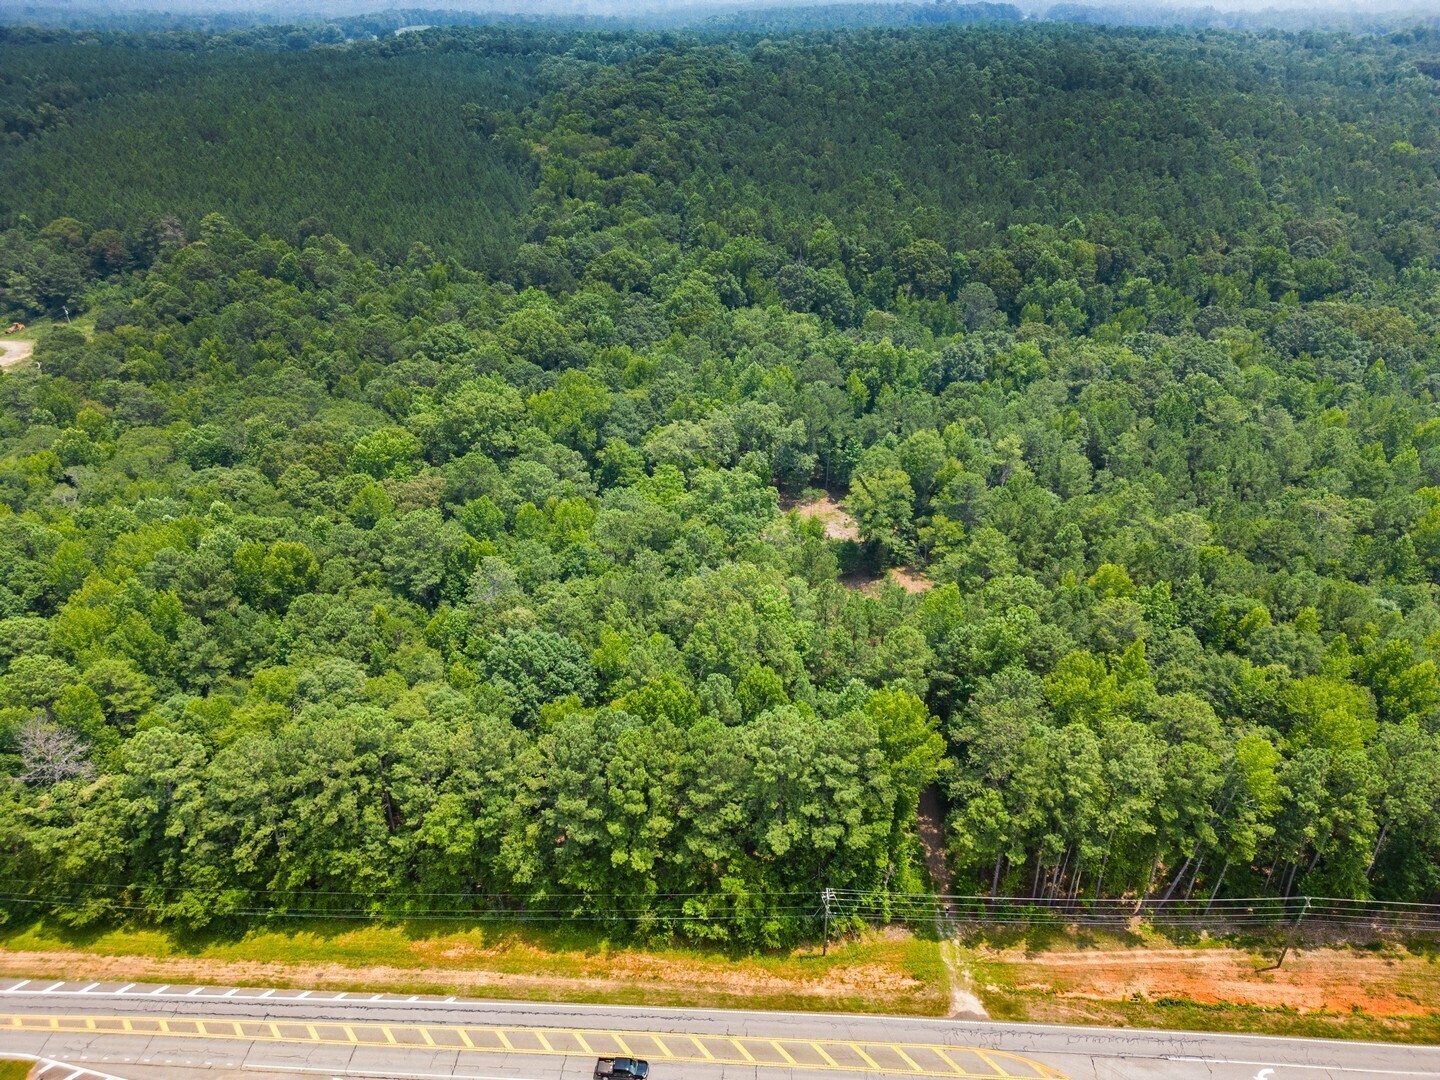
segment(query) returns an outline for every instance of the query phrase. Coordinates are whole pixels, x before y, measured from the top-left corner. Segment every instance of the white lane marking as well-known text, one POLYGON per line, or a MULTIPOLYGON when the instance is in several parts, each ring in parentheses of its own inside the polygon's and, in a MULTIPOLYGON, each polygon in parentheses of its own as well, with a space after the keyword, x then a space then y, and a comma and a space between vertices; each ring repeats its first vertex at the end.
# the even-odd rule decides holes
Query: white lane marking
POLYGON ((189 992, 184 996, 196 996, 200 994, 204 988, 202 987, 197 987, 189 992))
POLYGON ((50 993, 54 991, 65 984, 63 980, 54 983, 39 992, 44 993, 50 993))
POLYGON ((271 996, 276 992, 272 989, 269 989, 258 995, 258 999, 263 999, 271 996))
POLYGON ((92 982, 83 988, 79 993, 88 993, 94 990, 101 983, 97 982, 92 982))
POLYGON ((127 983, 112 993, 118 995, 123 994, 133 988, 137 984, 131 983, 127 983))
POLYGON ((384 995, 378 993, 373 995, 370 999, 372 1001, 379 1001, 383 999, 384 995))
POLYGON ((338 1001, 343 999, 347 996, 346 992, 340 992, 334 996, 333 1000, 338 1001))
POLYGON ((30 983, 30 979, 24 979, 7 988, 6 993, 18 991, 22 987, 30 983))
MULTIPOLYGON (((55 1068, 75 1068, 71 1063, 61 1061, 36 1055, 7 1049, 5 1053, 7 1057, 21 1059, 34 1062, 42 1067, 42 1073, 55 1068)), ((85 1074, 98 1080, 124 1080, 124 1078, 96 1070, 85 1068, 70 1076, 85 1074)))
POLYGON ((1269 1077, 1273 1076, 1274 1072, 1274 1068, 1263 1068, 1257 1072, 1253 1080, 1269 1080, 1269 1077))
POLYGON ((406 1000, 409 1002, 414 1002, 419 1000, 418 996, 411 996, 406 1000))
POLYGON ((162 994, 170 988, 170 984, 165 984, 150 993, 153 995, 158 995, 162 994))
MULTIPOLYGON (((387 1080, 539 1080, 539 1078, 518 1077, 513 1075, 501 1076, 452 1072, 436 1073, 356 1070, 348 1067, 344 1077, 375 1077, 387 1080)), ((272 1065, 247 1062, 245 1068, 250 1069, 296 1073, 320 1073, 341 1080, 331 1069, 293 1065, 272 1065)))
MULTIPOLYGON (((1435 1078, 1440 1078, 1440 1072, 1419 1071, 1325 1065, 1285 1063, 1269 1063, 1265 1062, 1215 1058, 1167 1055, 1164 1059, 1177 1062, 1255 1066, 1268 1066, 1262 1072, 1274 1072, 1276 1068, 1314 1070, 1341 1073, 1353 1073, 1375 1076, 1401 1076, 1435 1078)), ((1399 1049, 1406 1044, 1389 1044, 1392 1049, 1399 1049)))
POLYGON ((307 990, 300 993, 297 999, 303 999, 307 998, 311 995, 312 991, 307 990))
POLYGON ((77 1080, 75 1079, 88 1070, 82 1068, 76 1068, 76 1069, 63 1078, 63 1080, 77 1080))
POLYGON ((235 988, 229 990, 222 996, 227 998, 235 996, 239 993, 239 988, 235 988))

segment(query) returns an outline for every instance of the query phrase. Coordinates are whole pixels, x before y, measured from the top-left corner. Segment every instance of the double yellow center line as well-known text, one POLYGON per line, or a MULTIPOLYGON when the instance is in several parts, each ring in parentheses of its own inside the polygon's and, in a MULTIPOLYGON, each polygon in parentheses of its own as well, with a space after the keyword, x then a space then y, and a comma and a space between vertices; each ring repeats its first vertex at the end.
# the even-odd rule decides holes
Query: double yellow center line
POLYGON ((7 1031, 56 1032, 238 1040, 279 1043, 447 1049, 463 1052, 639 1057, 661 1062, 754 1066, 822 1071, 877 1072, 901 1076, 947 1077, 956 1080, 1066 1080, 1062 1073, 1035 1061, 1001 1051, 937 1044, 788 1038, 529 1027, 210 1019, 150 1016, 67 1016, 0 1013, 0 1035, 7 1031))

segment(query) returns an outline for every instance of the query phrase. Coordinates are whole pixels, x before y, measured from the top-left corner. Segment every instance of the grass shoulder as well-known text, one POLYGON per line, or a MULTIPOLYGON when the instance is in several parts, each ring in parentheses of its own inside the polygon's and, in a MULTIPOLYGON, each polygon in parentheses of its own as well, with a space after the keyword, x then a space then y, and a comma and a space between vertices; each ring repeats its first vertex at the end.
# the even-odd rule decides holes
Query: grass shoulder
POLYGON ((665 945, 634 946, 582 929, 537 930, 525 928, 404 922, 392 924, 319 923, 301 928, 256 926, 229 934, 194 934, 140 926, 77 931, 53 922, 39 921, 0 930, 0 972, 27 977, 110 979, 470 995, 531 1000, 699 1007, 944 1015, 949 1001, 946 971, 936 942, 897 932, 876 932, 832 946, 828 957, 815 946, 768 952, 744 952, 665 945))

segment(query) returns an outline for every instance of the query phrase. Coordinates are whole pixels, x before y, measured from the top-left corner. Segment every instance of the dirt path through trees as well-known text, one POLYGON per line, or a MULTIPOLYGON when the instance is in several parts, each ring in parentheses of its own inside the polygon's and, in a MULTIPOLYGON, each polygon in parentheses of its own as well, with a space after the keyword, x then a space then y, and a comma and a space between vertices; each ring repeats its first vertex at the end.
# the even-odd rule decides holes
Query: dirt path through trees
MULTIPOLYGON (((963 960, 956 939, 956 927, 948 909, 936 916, 936 932, 940 939, 940 954, 947 971, 950 993, 950 1017, 969 1019, 987 1019, 988 1014, 974 989, 970 970, 963 960)), ((926 865, 933 888, 940 895, 951 891, 952 881, 945 853, 944 836, 944 811, 938 790, 932 786, 921 793, 918 811, 918 831, 924 849, 926 865)))

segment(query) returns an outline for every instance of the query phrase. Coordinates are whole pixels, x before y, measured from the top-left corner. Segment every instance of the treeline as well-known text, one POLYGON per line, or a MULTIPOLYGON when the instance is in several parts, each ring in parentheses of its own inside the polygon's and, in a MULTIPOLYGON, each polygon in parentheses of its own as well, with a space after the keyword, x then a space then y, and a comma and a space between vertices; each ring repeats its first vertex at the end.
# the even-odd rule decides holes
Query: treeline
MULTIPOLYGON (((595 204, 612 224, 632 212, 698 244, 705 224, 773 241, 813 271, 841 265, 853 292, 879 270, 878 304, 918 270, 895 256, 914 241, 935 241, 949 252, 983 250, 1014 224, 1068 225, 1097 247, 1097 274, 1198 278, 1208 267, 1171 268, 1174 259, 1220 259, 1235 241, 1278 249, 1303 222, 1345 221, 1343 233, 1319 231, 1301 251, 1317 272, 1363 249, 1402 267, 1436 249, 1435 211, 1423 194, 1432 169, 1435 32, 1417 29, 1383 39, 1107 31, 1024 24, 946 32, 899 30, 785 36, 717 35, 691 43, 658 35, 451 27, 298 54, 250 48, 232 38, 196 39, 197 51, 176 50, 163 34, 126 46, 93 40, 0 44, 0 115, 12 150, 0 158, 0 225, 67 217, 125 231, 154 218, 177 217, 191 230, 217 206, 241 227, 298 241, 297 222, 312 221, 365 252, 400 262, 416 241, 470 265, 506 271, 520 241, 564 242, 571 205, 595 204), (823 215, 855 248, 813 257, 805 245, 823 215), (552 218, 524 217, 536 169, 549 170, 540 193, 552 218)), ((1012 291, 1024 284, 1003 267, 918 268, 1012 291)))
POLYGON ((174 11, 136 7, 88 6, 83 2, 67 4, 25 2, 8 8, 3 17, 11 25, 43 35, 66 33, 167 37, 171 42, 215 43, 218 38, 247 47, 292 49, 385 36, 405 27, 532 25, 554 30, 593 30, 776 33, 880 27, 964 25, 990 21, 1011 22, 1024 18, 1097 25, 1293 32, 1326 31, 1356 34, 1384 34, 1419 26, 1437 28, 1437 18, 1422 5, 1398 1, 1391 6, 1370 11, 1347 10, 1342 7, 1241 9, 1194 5, 1171 6, 1124 3, 1060 3, 1023 12, 1013 4, 952 0, 828 3, 740 7, 724 2, 686 4, 633 12, 617 7, 603 15, 530 7, 523 10, 402 8, 358 12, 355 5, 315 5, 309 9, 204 10, 174 11))
POLYGON ((95 330, 51 328, 31 370, 0 378, 0 749, 0 864, 15 914, 40 904, 78 922, 129 912, 197 924, 266 907, 313 908, 331 891, 370 911, 424 907, 432 896, 613 919, 656 933, 760 943, 789 940, 822 885, 880 894, 923 888, 913 821, 921 790, 941 786, 955 889, 1013 895, 1326 895, 1422 901, 1440 890, 1440 442, 1434 117, 1421 105, 1428 76, 1369 63, 1399 43, 1325 41, 1308 50, 1254 39, 1160 35, 1150 42, 1071 30, 985 30, 728 45, 654 42, 615 61, 568 55, 546 68, 554 89, 528 110, 468 110, 465 122, 535 177, 505 271, 479 270, 422 244, 388 265, 309 225, 302 243, 257 236, 218 216, 119 231, 120 266, 106 230, 74 218, 5 232, 6 300, 18 314, 52 302, 17 290, 16 265, 69 258, 95 330), (1004 129, 942 125, 960 78, 1052 152, 1023 159, 1045 203, 977 202, 947 214, 946 156, 1004 129), (866 185, 857 165, 816 155, 819 182, 783 167, 789 148, 828 136, 875 154, 857 128, 884 105, 895 129, 930 116, 938 152, 894 146, 895 183, 866 185), (823 487, 846 502, 859 539, 836 540, 795 504, 823 487), (1091 145, 1066 119, 1104 108, 1131 119, 1112 138, 1150 157, 1091 145), (1229 192, 1210 220, 1194 206, 1229 192))

